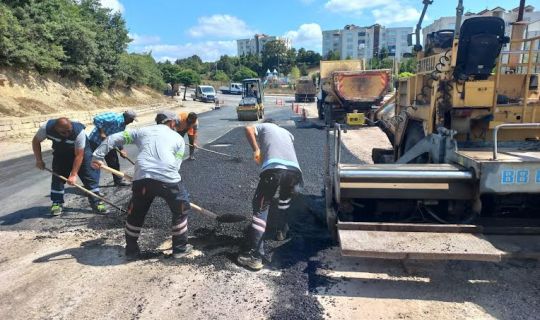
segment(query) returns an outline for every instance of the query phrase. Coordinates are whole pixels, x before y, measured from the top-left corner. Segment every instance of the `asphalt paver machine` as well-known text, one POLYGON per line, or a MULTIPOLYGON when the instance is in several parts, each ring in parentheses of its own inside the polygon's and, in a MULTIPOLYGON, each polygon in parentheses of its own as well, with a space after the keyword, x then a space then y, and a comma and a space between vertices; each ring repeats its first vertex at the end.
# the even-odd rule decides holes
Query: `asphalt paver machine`
POLYGON ((513 26, 511 39, 505 35, 505 22, 496 16, 472 17, 461 22, 463 7, 460 0, 457 9, 456 30, 449 36, 447 31, 429 36, 425 52, 417 42, 417 71, 414 76, 398 80, 395 101, 375 112, 377 123, 390 138, 393 148, 388 150, 374 149, 373 157, 376 163, 364 165, 342 163, 341 125, 329 126, 327 137, 325 194, 326 198, 326 217, 330 231, 340 243, 344 255, 385 258, 489 260, 498 261, 504 257, 525 255, 540 257, 540 180, 540 94, 538 83, 540 68, 540 37, 524 38, 524 25, 518 21, 513 26))

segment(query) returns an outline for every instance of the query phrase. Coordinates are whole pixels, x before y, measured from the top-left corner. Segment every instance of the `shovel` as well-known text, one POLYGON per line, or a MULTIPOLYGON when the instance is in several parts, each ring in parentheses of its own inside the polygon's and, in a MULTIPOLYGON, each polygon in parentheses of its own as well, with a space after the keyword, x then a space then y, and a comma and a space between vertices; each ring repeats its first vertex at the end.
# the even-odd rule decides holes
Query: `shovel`
MULTIPOLYGON (((241 215, 229 214, 218 215, 193 203, 190 203, 191 208, 192 208, 197 212, 202 215, 215 220, 216 221, 222 223, 232 223, 241 222, 247 219, 246 217, 241 215)), ((102 164, 101 169, 130 181, 134 180, 132 177, 120 171, 114 169, 102 164)))
POLYGON ((227 154, 204 148, 199 146, 194 146, 188 143, 188 145, 196 148, 205 151, 216 154, 228 157, 232 160, 236 162, 242 162, 243 159, 241 157, 237 157, 227 154))
MULTIPOLYGON (((78 184, 74 184, 73 186, 89 195, 102 201, 110 205, 118 210, 123 213, 127 213, 128 212, 111 202, 104 198, 78 184)), ((52 170, 46 167, 43 169, 49 172, 53 175, 61 179, 66 182, 69 180, 63 176, 58 174, 52 170)))
POLYGON ((127 156, 124 157, 122 154, 120 149, 116 147, 115 148, 115 149, 119 154, 121 157, 125 159, 133 165, 135 165, 135 162, 132 160, 127 156))

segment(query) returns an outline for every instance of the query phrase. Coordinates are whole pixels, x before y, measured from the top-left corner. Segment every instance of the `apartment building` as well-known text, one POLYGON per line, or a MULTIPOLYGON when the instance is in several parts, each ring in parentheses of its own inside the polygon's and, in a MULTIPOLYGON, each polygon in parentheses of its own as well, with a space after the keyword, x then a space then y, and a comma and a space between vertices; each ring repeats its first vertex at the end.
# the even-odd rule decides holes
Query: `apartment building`
POLYGON ((256 34, 253 38, 247 39, 243 39, 237 40, 237 50, 238 56, 245 55, 255 54, 260 55, 263 50, 265 45, 269 42, 274 41, 280 41, 284 43, 287 49, 292 49, 292 40, 288 38, 273 36, 269 36, 265 34, 256 34))
POLYGON ((412 48, 407 45, 407 35, 413 32, 413 27, 393 28, 387 28, 378 24, 366 27, 360 27, 352 24, 346 25, 343 29, 323 31, 323 37, 322 52, 323 56, 327 56, 330 51, 335 52, 339 52, 341 59, 368 59, 378 55, 382 48, 387 48, 390 56, 396 57, 399 61, 404 53, 411 52, 412 48))

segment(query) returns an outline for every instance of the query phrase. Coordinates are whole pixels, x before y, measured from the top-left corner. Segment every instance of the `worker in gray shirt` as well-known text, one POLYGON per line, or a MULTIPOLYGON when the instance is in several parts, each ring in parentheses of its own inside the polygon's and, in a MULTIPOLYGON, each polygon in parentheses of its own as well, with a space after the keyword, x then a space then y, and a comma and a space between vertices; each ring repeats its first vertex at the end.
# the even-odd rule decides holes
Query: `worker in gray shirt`
POLYGON ((173 257, 181 258, 191 251, 192 246, 187 243, 187 220, 190 203, 188 194, 182 182, 179 172, 185 150, 185 142, 174 130, 177 125, 178 119, 176 113, 169 111, 160 111, 155 118, 156 125, 135 129, 131 129, 108 136, 94 152, 94 158, 91 165, 97 168, 101 167, 105 156, 116 147, 122 147, 126 144, 134 144, 138 147, 139 151, 136 161, 132 187, 133 194, 128 207, 128 214, 125 226, 126 248, 126 255, 129 260, 140 258, 140 249, 138 245, 138 240, 147 213, 155 197, 161 197, 166 201, 172 213, 172 231, 173 257))
MULTIPOLYGON (((297 160, 293 142, 295 137, 288 131, 275 124, 269 119, 263 123, 245 127, 247 140, 252 148, 254 159, 261 167, 260 179, 252 201, 253 211, 252 223, 247 235, 247 245, 238 256, 238 263, 253 270, 260 270, 263 266, 262 260, 264 253, 263 237, 265 233, 270 205, 279 187, 279 193, 277 209, 284 216, 291 205, 292 199, 296 189, 302 182, 302 174, 297 160)), ((278 240, 284 240, 286 230, 282 228, 277 235, 278 240)))
MULTIPOLYGON (((45 164, 42 157, 41 143, 46 139, 51 140, 53 152, 52 171, 67 178, 67 182, 71 185, 75 184, 78 176, 83 183, 84 187, 95 193, 99 193, 99 171, 92 168, 91 165, 92 152, 85 132, 84 131, 85 126, 79 122, 71 121, 67 118, 64 117, 56 119, 52 119, 43 124, 38 130, 32 141, 33 152, 36 160, 36 167, 41 170, 45 170, 45 164)), ((53 202, 50 211, 51 215, 56 216, 62 214, 64 199, 64 180, 53 175, 52 177, 50 198, 53 202)), ((107 212, 104 203, 92 197, 88 197, 94 212, 103 214, 107 212)))

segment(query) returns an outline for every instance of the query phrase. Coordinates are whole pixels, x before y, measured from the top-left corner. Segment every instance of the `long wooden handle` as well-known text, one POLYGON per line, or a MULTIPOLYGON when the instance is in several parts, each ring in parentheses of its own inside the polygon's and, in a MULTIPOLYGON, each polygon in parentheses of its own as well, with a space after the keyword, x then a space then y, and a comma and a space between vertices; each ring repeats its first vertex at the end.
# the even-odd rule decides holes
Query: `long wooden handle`
POLYGON ((216 219, 218 217, 217 214, 214 213, 197 205, 193 203, 190 203, 191 208, 192 208, 199 213, 212 219, 216 219))
MULTIPOLYGON (((89 195, 94 197, 110 205, 115 208, 124 213, 128 212, 113 203, 104 198, 89 190, 77 184, 73 184, 73 186, 89 195)), ((66 182, 69 180, 63 176, 58 174, 50 169, 45 167, 44 169, 49 172, 53 175, 61 179, 66 182)))
MULTIPOLYGON (((190 203, 191 208, 192 208, 197 212, 212 219, 217 219, 218 215, 193 203, 190 203)), ((124 173, 117 170, 111 168, 105 165, 102 165, 101 168, 102 169, 116 175, 124 178, 128 180, 132 181, 132 177, 127 175, 124 173)))
POLYGON ((116 147, 115 146, 115 150, 119 153, 121 157, 127 160, 133 165, 135 165, 135 162, 132 160, 127 156, 123 156, 120 149, 116 147))
POLYGON ((124 178, 127 180, 132 181, 133 179, 134 178, 126 174, 125 173, 109 167, 105 165, 101 165, 101 169, 108 172, 120 177, 124 178))
MULTIPOLYGON (((209 152, 225 156, 233 158, 235 158, 234 156, 227 154, 223 153, 208 149, 198 146, 195 147, 195 148, 203 150, 209 152)), ((194 146, 188 143, 188 145, 193 147, 194 146)))

